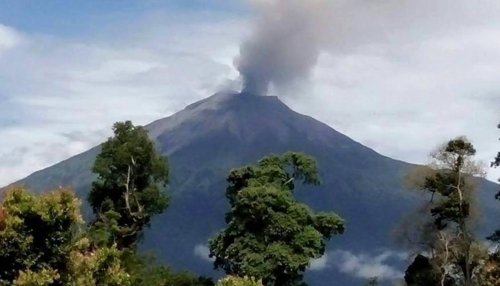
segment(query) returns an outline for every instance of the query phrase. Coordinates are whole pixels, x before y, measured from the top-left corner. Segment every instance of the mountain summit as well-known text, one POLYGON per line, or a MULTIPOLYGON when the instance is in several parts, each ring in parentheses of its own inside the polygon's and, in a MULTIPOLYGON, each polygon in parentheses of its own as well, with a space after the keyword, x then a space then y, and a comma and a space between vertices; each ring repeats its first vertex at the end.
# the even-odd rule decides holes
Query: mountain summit
MULTIPOLYGON (((226 176, 231 168, 254 162, 272 152, 300 151, 310 154, 318 160, 322 182, 322 186, 313 188, 303 187, 297 188, 296 197, 316 210, 334 211, 347 220, 346 233, 333 239, 326 251, 332 251, 316 269, 325 268, 321 271, 308 271, 306 278, 313 285, 330 285, 333 280, 339 285, 361 285, 364 280, 355 280, 367 273, 342 264, 349 263, 344 255, 367 255, 390 249, 393 244, 388 235, 395 222, 407 211, 414 208, 418 198, 403 190, 402 177, 411 165, 385 157, 312 118, 295 112, 282 103, 277 97, 226 92, 217 94, 188 106, 172 116, 158 120, 146 126, 157 147, 163 154, 168 155, 171 169, 171 181, 168 190, 172 197, 172 205, 165 213, 154 220, 151 230, 146 232, 143 248, 147 249, 156 248, 160 257, 171 263, 176 268, 189 269, 201 274, 213 274, 205 245, 208 239, 225 226, 224 215, 229 206, 225 198, 226 176)), ((90 170, 99 147, 95 148, 34 174, 19 182, 36 191, 42 191, 62 185, 72 186, 81 198, 86 198, 93 176, 90 170)), ((487 213, 498 215, 492 200, 495 189, 495 184, 485 182, 482 201, 487 213)), ((400 274, 397 269, 392 272, 392 277, 400 274)))
MULTIPOLYGON (((164 146, 163 142, 167 142, 174 148, 179 148, 185 144, 221 132, 245 143, 255 143, 263 141, 269 136, 284 142, 294 140, 297 133, 306 138, 321 144, 346 144, 350 139, 311 118, 294 112, 276 97, 234 93, 219 93, 190 105, 183 110, 170 117, 156 121, 147 126, 151 136, 164 146), (176 137, 165 141, 165 136, 176 137)), ((174 151, 170 149, 163 149, 168 152, 174 151)))

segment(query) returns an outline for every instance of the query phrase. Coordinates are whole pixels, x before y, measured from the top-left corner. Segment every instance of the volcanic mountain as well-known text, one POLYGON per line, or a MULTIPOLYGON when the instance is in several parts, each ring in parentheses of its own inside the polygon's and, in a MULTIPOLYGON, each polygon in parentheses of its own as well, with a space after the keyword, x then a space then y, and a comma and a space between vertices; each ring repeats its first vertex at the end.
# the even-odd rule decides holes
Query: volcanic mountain
MULTIPOLYGON (((156 249, 160 257, 178 269, 188 269, 200 274, 214 275, 205 247, 207 240, 225 226, 224 215, 229 206, 224 196, 226 185, 225 177, 231 168, 254 162, 272 152, 301 151, 314 156, 318 161, 323 184, 318 187, 301 187, 296 192, 296 197, 316 210, 335 211, 347 221, 347 228, 345 234, 335 237, 328 246, 329 255, 316 263, 305 277, 313 285, 363 285, 365 281, 355 277, 378 275, 386 270, 384 263, 395 263, 386 278, 398 277, 407 261, 400 259, 399 264, 379 257, 394 246, 389 236, 390 231, 401 216, 409 210, 414 209, 419 200, 414 193, 403 190, 402 177, 412 165, 383 156, 310 117, 296 113, 275 97, 225 92, 217 94, 188 106, 183 110, 167 118, 158 120, 146 126, 159 151, 168 156, 171 169, 171 182, 167 190, 172 196, 172 204, 166 212, 155 219, 150 230, 146 232, 143 247, 147 249, 156 249), (368 259, 369 255, 379 255, 377 259, 368 259)), ((72 186, 81 198, 85 198, 94 177, 90 170, 94 159, 99 150, 99 146, 32 175, 19 182, 36 191, 47 190, 61 185, 72 186)), ((489 227, 485 233, 494 228, 493 222, 498 215, 497 204, 493 199, 497 186, 487 181, 481 181, 481 203, 487 218, 485 225, 489 227)))

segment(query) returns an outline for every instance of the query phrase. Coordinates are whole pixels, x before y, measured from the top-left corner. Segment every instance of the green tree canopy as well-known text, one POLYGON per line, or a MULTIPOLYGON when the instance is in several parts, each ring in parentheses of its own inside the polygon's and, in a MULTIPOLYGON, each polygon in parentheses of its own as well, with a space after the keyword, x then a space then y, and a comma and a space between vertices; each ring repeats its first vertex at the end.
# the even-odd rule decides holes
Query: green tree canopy
POLYGON ((251 278, 245 277, 229 276, 219 280, 216 285, 217 286, 263 286, 262 281, 251 278))
POLYGON ((214 267, 223 269, 229 275, 256 277, 263 280, 263 285, 297 285, 302 279, 302 275, 312 259, 320 258, 324 254, 326 243, 333 235, 344 233, 344 221, 334 213, 314 213, 305 205, 296 201, 292 194, 297 182, 315 185, 320 183, 316 162, 313 158, 300 153, 290 153, 281 156, 273 155, 261 159, 258 164, 244 167, 231 171, 227 179, 229 183, 226 194, 232 208, 226 215, 227 228, 215 238, 209 241, 211 257, 215 257, 214 267))
POLYGON ((157 154, 152 141, 148 137, 147 132, 143 127, 135 126, 129 121, 116 123, 113 127, 114 136, 110 138, 102 145, 102 149, 95 161, 92 171, 97 174, 98 178, 92 185, 88 200, 95 215, 95 219, 92 225, 95 232, 104 235, 104 239, 110 245, 116 241, 119 248, 134 248, 140 240, 145 226, 149 226, 152 217, 163 212, 169 206, 169 198, 164 192, 163 188, 168 182, 169 171, 166 157, 157 154))
POLYGON ((25 189, 16 187, 10 190, 5 194, 2 204, 2 215, 3 227, 0 231, 0 285, 38 285, 57 286, 62 285, 75 286, 106 285, 110 286, 129 285, 129 278, 122 266, 119 258, 121 254, 119 250, 114 247, 93 248, 80 229, 83 223, 79 209, 80 202, 71 191, 63 189, 47 193, 37 197, 25 189))
POLYGON ((122 259, 126 265, 129 273, 131 274, 132 285, 137 286, 148 286, 152 285, 159 286, 168 286, 172 285, 179 286, 214 286, 214 283, 212 279, 203 276, 199 277, 187 271, 176 272, 156 259, 155 255, 151 253, 144 253, 138 254, 130 251, 126 251, 126 255, 122 259))
POLYGON ((371 277, 366 285, 367 286, 375 286, 379 285, 378 283, 378 279, 377 277, 373 277, 372 279, 371 277))

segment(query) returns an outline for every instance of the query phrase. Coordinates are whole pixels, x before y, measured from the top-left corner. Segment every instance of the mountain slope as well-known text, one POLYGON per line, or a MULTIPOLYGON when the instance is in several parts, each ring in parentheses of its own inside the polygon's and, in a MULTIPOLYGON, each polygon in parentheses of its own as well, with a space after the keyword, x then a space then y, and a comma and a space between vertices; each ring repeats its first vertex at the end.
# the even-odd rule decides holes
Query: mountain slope
MULTIPOLYGON (((179 268, 186 268, 202 273, 211 274, 211 263, 197 257, 195 253, 201 253, 207 240, 224 226, 224 214, 228 207, 224 194, 226 185, 225 176, 231 168, 251 163, 272 152, 281 153, 291 150, 305 152, 316 157, 319 163, 323 184, 314 188, 299 188, 296 196, 316 210, 333 210, 347 220, 347 230, 344 235, 334 238, 328 249, 343 249, 359 253, 366 253, 389 248, 392 244, 388 235, 395 222, 409 209, 414 208, 419 199, 402 188, 402 176, 412 165, 385 157, 339 133, 328 126, 310 117, 294 112, 275 97, 260 96, 232 93, 219 93, 191 105, 170 117, 156 121, 146 126, 160 151, 169 157, 172 177, 169 191, 174 200, 168 211, 154 220, 151 230, 146 233, 144 248, 158 248, 160 256, 179 268)), ((90 169, 99 147, 97 147, 44 170, 35 173, 20 182, 35 190, 40 191, 63 185, 73 186, 80 197, 85 198, 93 178, 90 169)), ((336 281, 335 285, 359 285, 363 282, 335 271, 330 264, 324 271, 310 272, 307 278, 315 285, 331 285, 330 281, 336 281)), ((496 204, 492 199, 496 186, 488 182, 482 182, 482 203, 488 218, 497 216, 496 204)))

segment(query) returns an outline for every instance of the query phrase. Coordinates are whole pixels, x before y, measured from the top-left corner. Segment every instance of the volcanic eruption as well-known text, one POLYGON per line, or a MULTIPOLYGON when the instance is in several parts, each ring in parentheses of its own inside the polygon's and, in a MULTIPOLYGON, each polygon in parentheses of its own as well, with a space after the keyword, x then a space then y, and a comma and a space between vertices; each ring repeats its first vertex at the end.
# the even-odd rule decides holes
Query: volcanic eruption
POLYGON ((240 46, 240 56, 235 59, 235 65, 243 79, 243 93, 266 95, 271 84, 278 89, 298 79, 307 78, 311 70, 315 65, 320 54, 318 26, 318 13, 329 2, 325 1, 316 1, 279 0, 275 1, 253 1, 259 10, 259 14, 256 20, 252 36, 240 46))
MULTIPOLYGON (((146 231, 143 249, 158 249, 158 256, 176 269, 187 269, 199 274, 216 275, 207 256, 202 253, 208 239, 225 226, 224 216, 229 207, 225 194, 227 174, 232 168, 255 162, 264 155, 292 150, 308 153, 318 159, 323 184, 314 189, 298 189, 295 196, 315 210, 326 211, 333 210, 347 220, 347 232, 329 242, 324 271, 308 271, 306 278, 312 285, 325 286, 334 281, 339 285, 361 285, 364 281, 343 270, 340 264, 350 262, 345 257, 380 255, 377 251, 391 249, 393 244, 388 235, 395 222, 419 201, 413 194, 402 190, 402 176, 412 165, 385 157, 312 118, 293 111, 276 97, 266 96, 241 96, 237 93, 223 92, 191 104, 173 115, 156 121, 146 126, 159 151, 168 157, 171 168, 171 179, 168 190, 172 197, 172 203, 167 212, 154 219, 151 230, 146 231), (336 250, 342 250, 345 255, 338 256, 336 250)), ((403 5, 410 1, 314 0, 252 0, 259 12, 252 35, 241 45, 240 52, 234 63, 243 78, 243 94, 266 95, 270 86, 278 91, 296 81, 308 78, 319 59, 321 52, 334 46, 338 49, 378 37, 386 30, 373 26, 367 19, 379 18, 382 26, 386 23, 387 9, 371 9, 378 5, 403 5), (354 11, 354 9, 334 9, 340 6, 351 8, 356 6, 357 13, 337 14, 333 11, 354 11), (364 33, 368 37, 359 37, 360 31, 364 33)), ((36 191, 52 189, 62 184, 73 187, 80 198, 86 198, 94 177, 90 170, 101 146, 97 147, 33 174, 19 182, 36 191)), ((499 214, 495 202, 490 199, 498 186, 482 180, 480 200, 488 221, 483 225, 494 225, 499 214)), ((395 267, 406 262, 395 261, 395 267)))

